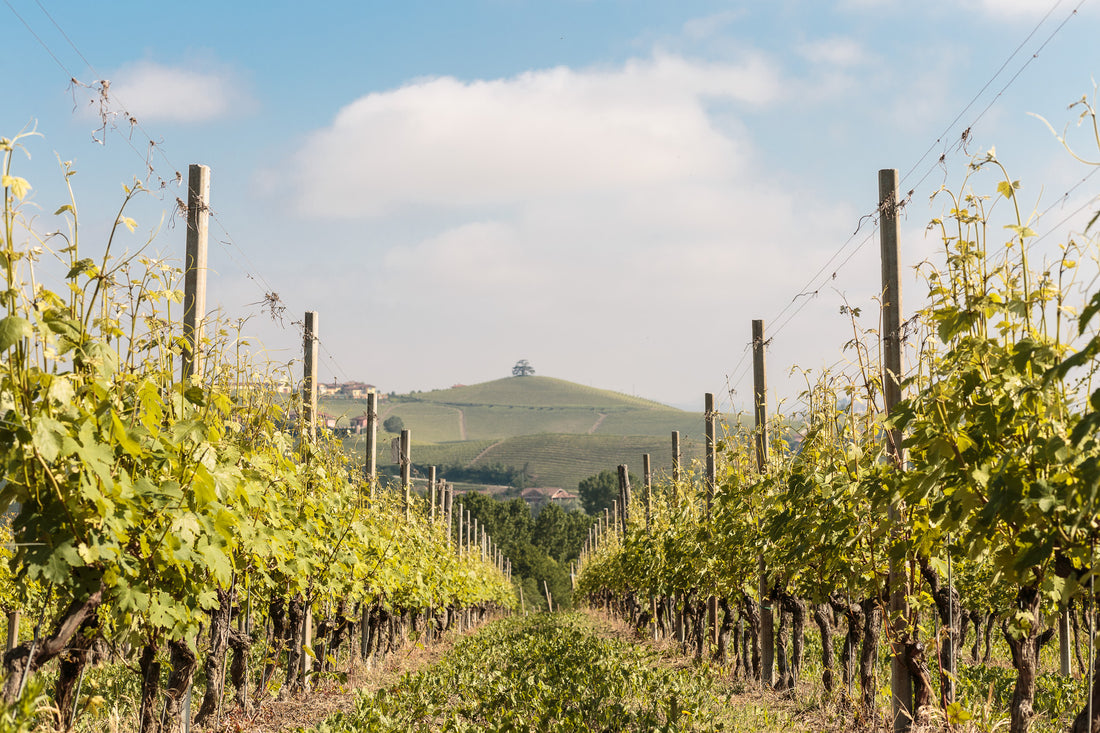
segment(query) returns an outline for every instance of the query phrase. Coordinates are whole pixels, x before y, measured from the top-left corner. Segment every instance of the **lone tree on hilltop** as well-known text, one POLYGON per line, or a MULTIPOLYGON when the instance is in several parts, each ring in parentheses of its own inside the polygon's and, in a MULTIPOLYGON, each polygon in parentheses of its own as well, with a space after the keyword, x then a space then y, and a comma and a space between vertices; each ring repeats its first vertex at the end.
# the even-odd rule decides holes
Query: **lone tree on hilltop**
POLYGON ((387 418, 383 423, 383 428, 386 432, 393 433, 401 433, 405 426, 401 417, 394 415, 387 418))
POLYGON ((531 376, 535 374, 535 370, 526 359, 520 359, 512 369, 512 375, 518 377, 527 376, 531 376))

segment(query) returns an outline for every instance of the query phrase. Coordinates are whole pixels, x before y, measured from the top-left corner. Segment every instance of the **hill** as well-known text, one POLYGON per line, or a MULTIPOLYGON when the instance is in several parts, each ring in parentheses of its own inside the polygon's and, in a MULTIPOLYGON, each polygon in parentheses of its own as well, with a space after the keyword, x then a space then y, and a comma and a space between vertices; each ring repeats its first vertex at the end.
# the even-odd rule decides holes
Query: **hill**
MULTIPOLYGON (((543 376, 509 377, 476 385, 390 396, 380 404, 380 422, 397 415, 413 435, 413 464, 474 468, 497 465, 523 469, 534 485, 575 489, 580 479, 627 462, 635 473, 641 474, 641 453, 650 453, 655 472, 671 470, 670 432, 680 431, 684 462, 700 454, 704 430, 703 414, 679 410, 650 400, 543 376)), ((321 400, 321 410, 345 419, 364 413, 366 400, 321 400)), ((379 429, 380 467, 390 464, 389 441, 394 435, 379 429)), ((361 457, 364 443, 354 435, 346 441, 348 449, 361 457)))

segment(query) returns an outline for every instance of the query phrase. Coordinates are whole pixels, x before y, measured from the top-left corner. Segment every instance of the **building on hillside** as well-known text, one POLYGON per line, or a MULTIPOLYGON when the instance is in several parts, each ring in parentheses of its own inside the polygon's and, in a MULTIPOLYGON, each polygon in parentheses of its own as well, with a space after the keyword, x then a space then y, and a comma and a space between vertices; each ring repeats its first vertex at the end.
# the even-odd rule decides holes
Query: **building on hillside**
POLYGON ((365 413, 359 416, 349 418, 348 423, 349 431, 353 434, 361 434, 369 428, 369 416, 365 413))
POLYGON ((369 392, 377 388, 373 385, 355 381, 343 383, 339 385, 339 392, 341 396, 353 399, 365 399, 369 392))
POLYGON ((527 503, 534 513, 550 503, 558 504, 564 508, 572 502, 578 502, 578 496, 561 488, 553 487, 542 488, 532 487, 522 491, 520 497, 527 503))

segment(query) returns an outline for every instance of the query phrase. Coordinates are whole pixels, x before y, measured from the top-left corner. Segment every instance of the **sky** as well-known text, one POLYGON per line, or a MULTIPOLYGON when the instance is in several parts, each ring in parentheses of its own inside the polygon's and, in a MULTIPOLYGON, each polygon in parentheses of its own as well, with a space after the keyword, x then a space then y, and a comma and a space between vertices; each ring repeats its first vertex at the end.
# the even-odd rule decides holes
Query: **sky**
MULTIPOLYGON (((938 251, 925 226, 944 209, 940 186, 959 190, 972 157, 992 149, 1021 186, 1020 198, 1049 251, 1085 226, 1100 188, 1100 177, 1071 157, 1040 116, 1093 161, 1100 155, 1070 103, 1092 95, 1100 64, 1100 0, 784 0, 729 2, 646 0, 522 0, 290 3, 164 3, 3 0, 0 10, 7 64, 0 80, 0 138, 34 129, 12 171, 30 181, 41 232, 62 226, 51 214, 67 201, 60 161, 72 161, 83 252, 101 252, 127 186, 138 180, 151 191, 126 210, 138 226, 112 246, 133 252, 152 238, 151 250, 182 264, 185 228, 175 211, 191 163, 212 168, 209 307, 242 327, 258 357, 300 369, 302 313, 318 311, 322 381, 366 381, 389 393, 433 389, 503 378, 524 358, 538 373, 701 411, 704 392, 715 392, 722 412, 752 409, 751 320, 764 319, 772 409, 794 410, 805 370, 847 369, 852 325, 841 306, 860 308, 868 328, 881 287, 875 213, 879 169, 897 168, 908 200, 902 221, 903 309, 918 307, 926 289, 913 269, 938 251), (280 320, 262 306, 273 293, 287 309, 280 320)), ((987 176, 972 185, 991 193, 997 181, 987 176)))

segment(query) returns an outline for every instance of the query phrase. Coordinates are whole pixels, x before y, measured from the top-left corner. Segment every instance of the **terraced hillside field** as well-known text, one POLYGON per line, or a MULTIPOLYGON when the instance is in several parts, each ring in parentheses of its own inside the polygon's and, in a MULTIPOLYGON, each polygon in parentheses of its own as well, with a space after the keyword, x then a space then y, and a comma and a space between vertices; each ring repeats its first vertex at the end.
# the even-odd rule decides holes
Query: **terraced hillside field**
MULTIPOLYGON (((392 396, 380 403, 380 419, 397 416, 412 433, 414 464, 475 467, 496 464, 527 469, 537 485, 575 489, 578 482, 588 476, 626 462, 636 474, 641 474, 641 454, 650 453, 655 471, 671 470, 671 431, 680 431, 684 461, 701 454, 704 426, 702 413, 687 412, 645 399, 547 377, 533 376, 508 378, 451 389, 392 396)), ((365 411, 365 401, 322 400, 322 409, 334 415, 352 417, 365 411)), ((389 443, 395 435, 379 430, 379 466, 391 463, 389 443)), ((348 450, 362 457, 363 439, 353 436, 345 442, 348 450)))

